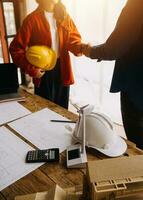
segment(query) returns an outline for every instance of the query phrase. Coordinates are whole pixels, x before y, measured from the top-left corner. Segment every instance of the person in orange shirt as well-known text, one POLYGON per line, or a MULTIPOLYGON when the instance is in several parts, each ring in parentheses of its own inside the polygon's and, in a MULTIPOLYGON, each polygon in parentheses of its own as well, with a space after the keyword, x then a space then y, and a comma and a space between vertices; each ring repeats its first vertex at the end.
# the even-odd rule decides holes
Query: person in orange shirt
POLYGON ((38 8, 27 16, 13 41, 11 43, 9 48, 13 61, 17 66, 21 68, 23 72, 28 74, 33 78, 33 82, 35 86, 35 94, 36 94, 54 102, 59 105, 65 108, 68 108, 69 96, 70 85, 74 83, 74 79, 71 64, 70 58, 69 51, 78 56, 82 56, 82 51, 86 48, 86 44, 81 42, 81 37, 73 21, 67 12, 65 7, 60 0, 35 0, 39 4, 38 8), (50 71, 45 71, 30 64, 25 57, 25 53, 27 48, 34 45, 45 45, 55 50, 58 56, 55 68, 50 71))

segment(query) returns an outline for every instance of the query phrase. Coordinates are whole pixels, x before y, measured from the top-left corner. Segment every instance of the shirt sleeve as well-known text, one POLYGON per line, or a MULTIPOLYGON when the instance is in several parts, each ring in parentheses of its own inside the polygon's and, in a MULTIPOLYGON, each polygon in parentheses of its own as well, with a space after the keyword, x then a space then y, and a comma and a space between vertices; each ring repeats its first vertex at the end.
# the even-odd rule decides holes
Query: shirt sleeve
POLYGON ((115 28, 105 43, 97 46, 93 46, 90 53, 90 57, 93 59, 110 60, 115 60, 123 56, 130 48, 136 41, 140 33, 143 23, 143 5, 142 0, 128 0, 119 17, 115 28))
POLYGON ((68 30, 67 28, 68 34, 67 49, 67 50, 71 52, 76 56, 81 56, 82 54, 82 47, 83 45, 81 41, 81 36, 77 29, 77 28, 72 19, 68 16, 68 21, 67 19, 68 26, 68 30))
POLYGON ((30 75, 30 76, 34 76, 36 73, 35 69, 27 60, 25 56, 25 53, 26 49, 28 46, 32 33, 32 24, 28 18, 26 18, 23 23, 21 27, 17 33, 17 34, 12 42, 11 42, 9 50, 11 54, 13 61, 16 65, 22 69, 22 71, 30 75))

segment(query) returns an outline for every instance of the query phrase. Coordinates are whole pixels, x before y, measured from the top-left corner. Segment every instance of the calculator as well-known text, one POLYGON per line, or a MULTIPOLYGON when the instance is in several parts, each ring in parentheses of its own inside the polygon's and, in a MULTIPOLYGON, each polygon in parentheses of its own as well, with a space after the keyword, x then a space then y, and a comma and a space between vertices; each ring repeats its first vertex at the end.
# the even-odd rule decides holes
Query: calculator
POLYGON ((26 162, 28 163, 41 162, 50 162, 59 161, 59 148, 52 148, 50 149, 38 150, 34 150, 28 151, 26 158, 26 162))

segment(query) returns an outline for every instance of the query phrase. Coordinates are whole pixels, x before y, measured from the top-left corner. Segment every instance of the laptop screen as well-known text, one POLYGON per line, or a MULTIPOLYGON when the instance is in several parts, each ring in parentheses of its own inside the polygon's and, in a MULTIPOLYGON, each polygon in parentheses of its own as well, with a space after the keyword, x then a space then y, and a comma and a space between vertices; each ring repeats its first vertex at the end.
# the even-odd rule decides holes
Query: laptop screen
POLYGON ((15 93, 17 92, 19 86, 18 79, 17 67, 12 63, 0 63, 0 94, 15 93))

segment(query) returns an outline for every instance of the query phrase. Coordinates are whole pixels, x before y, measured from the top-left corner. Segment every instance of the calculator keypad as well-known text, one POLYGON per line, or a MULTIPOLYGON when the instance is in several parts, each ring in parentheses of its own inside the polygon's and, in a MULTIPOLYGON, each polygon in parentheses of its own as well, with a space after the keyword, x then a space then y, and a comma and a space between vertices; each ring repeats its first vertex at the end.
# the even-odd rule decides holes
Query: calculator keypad
POLYGON ((43 162, 58 161, 59 159, 59 149, 57 148, 52 149, 40 150, 29 151, 26 158, 26 162, 43 162))

